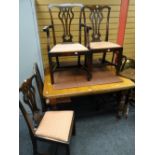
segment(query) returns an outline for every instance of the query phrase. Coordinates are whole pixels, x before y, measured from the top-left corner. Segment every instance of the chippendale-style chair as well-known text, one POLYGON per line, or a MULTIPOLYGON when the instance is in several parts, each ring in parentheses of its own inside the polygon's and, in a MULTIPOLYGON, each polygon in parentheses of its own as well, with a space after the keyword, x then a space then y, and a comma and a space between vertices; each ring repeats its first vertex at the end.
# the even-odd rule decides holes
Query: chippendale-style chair
POLYGON ((37 149, 37 142, 38 140, 50 143, 54 143, 58 145, 62 145, 66 147, 66 150, 68 155, 70 154, 69 145, 72 134, 75 134, 75 130, 74 113, 73 111, 49 111, 44 113, 40 112, 40 111, 37 105, 36 92, 36 90, 34 84, 35 75, 32 75, 31 77, 24 81, 19 90, 20 95, 21 99, 19 102, 19 106, 22 113, 24 117, 29 130, 29 132, 31 139, 33 147, 33 154, 36 155, 40 154, 37 149), (32 114, 29 114, 31 110, 32 114))
POLYGON ((85 5, 82 10, 81 17, 82 19, 82 23, 86 26, 88 26, 92 28, 91 33, 92 31, 92 34, 88 33, 85 29, 85 38, 89 38, 86 40, 85 39, 85 44, 88 44, 88 46, 92 54, 92 58, 94 53, 103 53, 101 61, 101 64, 107 64, 112 65, 116 67, 116 73, 118 74, 120 70, 122 57, 123 47, 115 43, 109 41, 109 24, 110 14, 111 8, 107 5, 85 5), (111 61, 107 61, 106 58, 107 53, 109 53, 112 52, 112 56, 111 61), (117 52, 117 62, 115 62, 115 56, 117 52), (90 37, 91 34, 91 39, 90 37))
MULTIPOLYGON (((65 4, 50 4, 48 5, 50 16, 51 21, 51 25, 43 27, 43 31, 46 32, 47 38, 47 46, 48 56, 50 71, 51 78, 51 82, 54 83, 54 73, 56 70, 64 68, 64 65, 63 68, 60 64, 60 60, 59 58, 63 56, 76 56, 78 61, 76 67, 78 67, 84 70, 87 74, 87 79, 90 80, 91 78, 91 74, 88 69, 87 64, 81 65, 80 59, 80 55, 82 55, 85 57, 90 54, 88 48, 81 44, 81 35, 80 30, 81 32, 80 16, 80 12, 84 5, 80 4, 73 4, 67 3, 65 4), (52 30, 53 42, 54 45, 52 47, 51 45, 50 30, 52 30), (73 42, 73 39, 77 37, 77 40, 73 42), (74 38, 73 37, 73 33, 70 31, 73 31, 74 29, 74 38), (55 58, 56 63, 54 63, 53 58, 55 58), (62 43, 60 43, 60 38, 61 36, 62 43), (62 31, 62 35, 60 35, 61 33, 62 31), (77 25, 77 30, 76 28, 77 25)), ((67 67, 72 67, 70 66, 69 66, 67 67)))

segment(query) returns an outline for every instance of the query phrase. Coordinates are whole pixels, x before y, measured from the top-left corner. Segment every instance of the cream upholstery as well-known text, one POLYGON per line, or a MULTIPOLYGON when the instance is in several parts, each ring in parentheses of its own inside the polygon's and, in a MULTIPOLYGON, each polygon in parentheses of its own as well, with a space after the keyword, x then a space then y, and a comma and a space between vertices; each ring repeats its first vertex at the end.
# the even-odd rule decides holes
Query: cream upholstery
POLYGON ((68 43, 66 44, 57 44, 51 49, 50 53, 59 53, 62 52, 60 53, 69 52, 77 52, 88 51, 88 49, 86 47, 79 43, 68 43))
POLYGON ((74 112, 72 111, 50 111, 45 113, 43 119, 42 119, 40 124, 35 133, 38 137, 42 137, 43 138, 52 140, 67 143, 70 139, 70 133, 72 129, 73 121, 74 117, 73 119, 74 112))
POLYGON ((90 48, 93 49, 103 49, 110 48, 121 47, 121 46, 115 43, 102 41, 103 42, 91 42, 90 44, 90 48))

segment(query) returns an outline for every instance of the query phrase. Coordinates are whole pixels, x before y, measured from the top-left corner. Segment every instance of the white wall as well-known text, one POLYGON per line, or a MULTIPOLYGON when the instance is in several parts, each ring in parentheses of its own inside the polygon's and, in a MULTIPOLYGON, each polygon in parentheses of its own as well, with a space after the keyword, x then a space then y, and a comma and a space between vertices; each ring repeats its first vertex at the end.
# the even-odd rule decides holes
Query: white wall
POLYGON ((19 3, 19 44, 19 85, 27 78, 32 74, 32 70, 34 62, 37 62, 42 75, 43 77, 43 67, 42 63, 40 46, 38 34, 37 24, 34 4, 34 0, 20 0, 19 3))
MULTIPOLYGON (((39 40, 37 22, 36 18, 35 9, 34 0, 20 0, 19 3, 19 84, 20 86, 22 82, 33 74, 33 68, 34 62, 37 62, 38 66, 42 76, 43 78, 43 68, 41 54, 40 44, 39 40)), ((40 107, 41 109, 41 105, 38 93, 37 92, 37 97, 36 97, 39 109, 40 107)), ((21 95, 20 97, 21 101, 22 101, 21 95)), ((27 110, 30 112, 28 108, 27 110)))

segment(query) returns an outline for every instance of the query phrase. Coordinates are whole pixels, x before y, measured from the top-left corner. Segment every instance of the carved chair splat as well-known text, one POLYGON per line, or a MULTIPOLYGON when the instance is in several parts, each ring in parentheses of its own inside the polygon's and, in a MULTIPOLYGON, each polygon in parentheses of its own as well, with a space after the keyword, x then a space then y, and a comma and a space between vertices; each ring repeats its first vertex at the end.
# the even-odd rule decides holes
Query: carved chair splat
MULTIPOLYGON (((89 70, 89 68, 87 64, 81 65, 80 59, 80 55, 82 55, 86 58, 89 54, 89 52, 88 48, 81 44, 81 27, 82 27, 80 22, 81 22, 80 18, 79 19, 79 27, 78 25, 79 33, 79 41, 74 43, 73 38, 74 35, 71 32, 71 27, 73 24, 72 20, 73 21, 75 17, 75 11, 72 9, 76 8, 80 8, 80 12, 83 7, 83 5, 81 4, 74 4, 68 3, 64 4, 50 4, 48 5, 50 16, 51 21, 51 25, 47 26, 44 27, 43 30, 47 35, 47 46, 49 65, 51 73, 51 79, 52 85, 54 82, 54 75, 53 75, 55 71, 60 69, 61 68, 65 68, 61 66, 60 65, 59 57, 64 56, 75 56, 78 58, 77 67, 81 69, 85 70, 85 71, 87 75, 87 79, 90 80, 91 78, 91 74, 89 70), (62 24, 58 25, 62 27, 62 42, 61 44, 57 42, 57 35, 55 29, 56 29, 56 25, 54 22, 54 18, 55 18, 60 21, 60 23, 62 24), (52 29, 53 43, 54 45, 51 49, 50 40, 50 29, 52 29), (58 14, 57 17, 54 17, 53 13, 55 8, 56 9, 58 10, 58 14), (53 61, 53 57, 57 58, 56 59, 56 65, 53 61)), ((79 16, 80 17, 80 15, 81 11, 79 14, 79 16)), ((69 66, 65 67, 66 68, 69 66)))

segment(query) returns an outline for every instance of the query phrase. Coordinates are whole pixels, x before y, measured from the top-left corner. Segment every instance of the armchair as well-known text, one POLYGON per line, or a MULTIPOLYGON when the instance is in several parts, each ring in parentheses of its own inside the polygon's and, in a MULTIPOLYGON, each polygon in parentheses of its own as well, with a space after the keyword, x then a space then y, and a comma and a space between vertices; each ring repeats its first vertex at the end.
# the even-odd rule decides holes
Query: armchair
MULTIPOLYGON (((82 13, 81 15, 83 19, 83 22, 85 26, 85 37, 85 46, 86 44, 91 52, 91 56, 90 56, 93 62, 93 55, 96 53, 103 53, 101 61, 102 66, 103 65, 111 65, 115 66, 116 70, 116 74, 118 74, 120 70, 122 57, 123 49, 124 48, 116 43, 114 43, 109 41, 109 24, 110 14, 111 8, 107 5, 85 5, 82 9, 82 13), (112 56, 111 61, 107 61, 106 58, 106 56, 108 52, 112 52, 112 56), (87 34, 90 32, 88 31, 87 30, 86 25, 90 27, 91 27, 91 34, 87 34), (115 62, 115 59, 114 59, 116 52, 117 54, 117 62, 115 62), (101 31, 101 25, 102 27, 102 34, 101 31), (104 24, 105 28, 103 26, 104 24)), ((92 64, 90 64, 90 71, 92 68, 92 64)))
MULTIPOLYGON (((64 4, 49 4, 49 7, 48 5, 50 15, 51 23, 50 25, 44 27, 43 30, 46 33, 47 37, 47 48, 50 71, 52 85, 54 82, 54 72, 63 68, 67 68, 72 67, 68 66, 64 67, 60 65, 60 61, 59 58, 63 56, 65 57, 68 56, 75 56, 78 58, 78 62, 76 66, 80 68, 81 69, 85 70, 85 71, 87 75, 87 79, 90 80, 91 78, 91 74, 86 64, 86 62, 83 66, 80 61, 80 55, 82 55, 86 58, 89 54, 89 52, 88 48, 81 44, 81 27, 80 20, 76 19, 75 14, 76 9, 80 9, 79 12, 83 8, 83 4, 72 4, 68 3, 64 4), (79 26, 77 31, 79 39, 75 42, 73 42, 73 34, 71 34, 71 30, 73 26, 74 29, 73 21, 74 19, 79 22, 75 24, 79 26), (61 36, 62 41, 60 44, 58 33, 59 35, 60 29, 63 33, 61 36), (51 46, 51 41, 50 32, 52 32, 53 42, 53 46, 51 46), (56 64, 52 59, 55 58, 56 64), (56 28, 58 29, 56 32, 56 28), (59 24, 55 24, 57 23, 59 23, 59 24), (56 23, 55 22, 56 19, 56 23)), ((77 18, 79 19, 80 15, 80 13, 76 12, 77 18)), ((73 67, 75 67, 75 66, 71 66, 73 67)))

